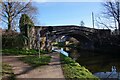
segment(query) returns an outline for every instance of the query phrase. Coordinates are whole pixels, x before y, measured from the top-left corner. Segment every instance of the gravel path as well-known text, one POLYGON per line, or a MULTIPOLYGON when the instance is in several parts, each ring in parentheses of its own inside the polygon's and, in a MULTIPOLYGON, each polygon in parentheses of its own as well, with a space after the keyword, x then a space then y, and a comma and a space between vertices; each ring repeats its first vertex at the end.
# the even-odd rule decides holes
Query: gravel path
POLYGON ((3 62, 7 63, 12 66, 13 71, 17 79, 18 78, 60 78, 64 79, 64 77, 61 67, 60 62, 60 58, 59 53, 55 52, 53 53, 50 54, 50 55, 52 58, 50 63, 49 64, 49 65, 42 66, 40 67, 34 68, 27 64, 19 60, 18 58, 22 56, 3 56, 2 59, 3 62))

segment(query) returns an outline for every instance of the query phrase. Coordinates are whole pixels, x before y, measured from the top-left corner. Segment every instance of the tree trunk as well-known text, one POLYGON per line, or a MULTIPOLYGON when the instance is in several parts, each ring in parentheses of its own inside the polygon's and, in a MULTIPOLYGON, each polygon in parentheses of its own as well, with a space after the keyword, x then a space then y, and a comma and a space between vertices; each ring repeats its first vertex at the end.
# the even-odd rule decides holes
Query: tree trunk
POLYGON ((118 33, 120 36, 120 21, 118 24, 118 33))
POLYGON ((117 2, 117 11, 118 15, 117 13, 118 23, 118 33, 120 36, 120 10, 119 9, 120 5, 119 7, 120 2, 117 2))
POLYGON ((8 31, 12 30, 12 17, 9 17, 8 20, 8 31))
POLYGON ((7 11, 8 17, 8 31, 12 30, 12 13, 11 9, 12 7, 12 3, 8 2, 8 13, 7 11))

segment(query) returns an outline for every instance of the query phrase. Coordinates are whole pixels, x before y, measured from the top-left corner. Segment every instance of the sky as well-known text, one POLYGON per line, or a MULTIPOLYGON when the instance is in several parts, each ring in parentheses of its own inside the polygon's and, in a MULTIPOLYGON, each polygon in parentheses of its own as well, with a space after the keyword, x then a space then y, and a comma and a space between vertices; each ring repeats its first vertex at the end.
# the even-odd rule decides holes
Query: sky
MULTIPOLYGON (((83 0, 79 1, 75 0, 61 0, 63 1, 57 0, 58 1, 52 0, 41 0, 43 1, 38 0, 34 0, 34 1, 33 5, 37 7, 38 8, 38 12, 39 13, 35 14, 36 18, 37 18, 35 22, 35 26, 41 26, 41 25, 45 26, 49 26, 64 25, 80 25, 80 22, 83 21, 85 25, 84 26, 88 27, 92 27, 92 12, 93 12, 95 17, 99 14, 100 14, 102 9, 101 9, 102 7, 101 2, 97 1, 96 2, 93 0, 90 3, 88 0, 84 2, 83 0)), ((5 29, 6 28, 8 27, 4 27, 8 25, 2 25, 5 29)), ((0 24, 0 28, 1 26, 0 24)))
POLYGON ((36 15, 38 20, 38 24, 35 25, 46 25, 50 26, 61 25, 80 25, 80 23, 82 20, 85 24, 85 26, 92 27, 92 13, 93 11, 95 18, 100 12, 101 14, 101 9, 102 7, 101 2, 45 2, 41 3, 39 2, 35 2, 37 3, 33 3, 38 7, 39 12, 38 10, 39 14, 36 15))

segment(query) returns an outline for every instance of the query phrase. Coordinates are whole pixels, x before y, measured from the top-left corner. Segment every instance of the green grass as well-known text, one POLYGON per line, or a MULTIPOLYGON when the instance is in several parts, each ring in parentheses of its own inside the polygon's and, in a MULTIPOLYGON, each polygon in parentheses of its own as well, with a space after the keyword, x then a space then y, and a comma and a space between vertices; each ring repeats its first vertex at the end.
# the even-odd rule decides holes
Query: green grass
MULTIPOLYGON (((3 49, 2 52, 3 55, 38 55, 39 52, 38 51, 33 49, 29 50, 19 49, 3 49)), ((41 54, 45 54, 50 53, 44 50, 41 50, 40 52, 41 54)))
POLYGON ((51 58, 50 56, 41 55, 40 58, 37 56, 28 56, 20 58, 20 60, 21 60, 26 63, 27 63, 32 66, 37 67, 37 66, 46 65, 50 62, 51 58))
POLYGON ((3 64, 0 64, 2 67, 2 71, 1 69, 0 75, 2 72, 2 79, 7 80, 17 80, 15 78, 15 74, 13 73, 12 68, 11 66, 5 63, 1 63, 3 64))
POLYGON ((80 79, 78 78, 82 79, 89 80, 87 79, 92 80, 90 79, 95 80, 93 79, 98 80, 100 79, 96 77, 90 72, 89 71, 89 70, 84 67, 80 65, 76 62, 70 58, 65 56, 62 54, 60 55, 61 59, 62 67, 64 75, 66 79, 74 78, 77 79, 75 78, 80 79))
POLYGON ((1 71, 0 74, 1 72, 3 77, 5 75, 9 75, 13 74, 12 69, 13 68, 9 65, 4 63, 1 64, 2 68, 2 73, 1 71))

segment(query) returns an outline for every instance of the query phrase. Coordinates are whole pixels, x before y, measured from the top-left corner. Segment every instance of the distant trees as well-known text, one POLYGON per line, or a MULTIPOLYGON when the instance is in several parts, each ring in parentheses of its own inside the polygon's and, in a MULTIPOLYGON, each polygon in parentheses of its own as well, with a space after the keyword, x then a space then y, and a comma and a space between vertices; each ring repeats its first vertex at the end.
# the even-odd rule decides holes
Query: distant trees
POLYGON ((80 23, 80 26, 84 26, 85 24, 82 20, 80 23))
POLYGON ((9 0, 4 2, 3 0, 2 1, 1 3, 0 1, 0 6, 2 10, 1 12, 0 10, 0 20, 2 20, 4 22, 8 25, 8 30, 12 30, 12 26, 13 28, 12 24, 13 26, 15 21, 16 23, 19 18, 17 17, 24 13, 30 14, 34 14, 32 13, 36 12, 37 8, 36 8, 33 6, 32 5, 30 1, 28 2, 13 2, 9 1, 9 0))

